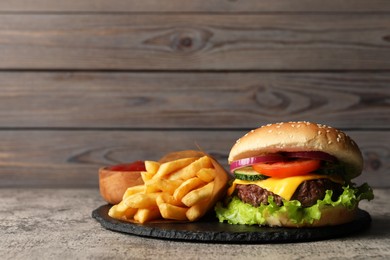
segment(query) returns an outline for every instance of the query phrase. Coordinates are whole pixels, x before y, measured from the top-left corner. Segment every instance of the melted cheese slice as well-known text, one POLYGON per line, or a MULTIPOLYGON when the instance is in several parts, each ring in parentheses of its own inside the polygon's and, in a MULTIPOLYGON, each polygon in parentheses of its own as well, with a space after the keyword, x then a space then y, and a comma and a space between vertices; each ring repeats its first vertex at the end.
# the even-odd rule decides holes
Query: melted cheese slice
POLYGON ((235 179, 231 187, 228 189, 227 194, 229 196, 233 193, 237 184, 247 185, 252 184, 256 185, 262 188, 272 192, 280 196, 286 200, 290 200, 293 195, 300 184, 305 181, 309 180, 325 178, 337 183, 343 184, 345 182, 341 178, 337 177, 333 177, 322 175, 307 174, 309 175, 296 176, 285 178, 269 178, 264 180, 254 181, 247 181, 235 179))

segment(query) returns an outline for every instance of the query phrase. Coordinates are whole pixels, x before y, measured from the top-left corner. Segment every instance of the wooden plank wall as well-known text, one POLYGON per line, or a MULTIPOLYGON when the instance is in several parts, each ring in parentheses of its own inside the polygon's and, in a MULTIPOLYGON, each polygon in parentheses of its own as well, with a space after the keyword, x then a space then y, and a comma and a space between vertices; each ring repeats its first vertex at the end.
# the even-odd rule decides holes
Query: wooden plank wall
POLYGON ((390 2, 386 0, 321 1, 309 0, 188 1, 124 0, 103 1, 73 0, 66 1, 30 0, 0 1, 0 187, 97 187, 97 169, 104 165, 143 159, 156 160, 167 152, 200 147, 213 155, 225 165, 228 152, 236 139, 251 129, 264 124, 281 121, 304 120, 327 124, 340 128, 352 136, 362 149, 365 161, 365 172, 356 182, 368 181, 375 187, 390 187, 390 149, 390 2))

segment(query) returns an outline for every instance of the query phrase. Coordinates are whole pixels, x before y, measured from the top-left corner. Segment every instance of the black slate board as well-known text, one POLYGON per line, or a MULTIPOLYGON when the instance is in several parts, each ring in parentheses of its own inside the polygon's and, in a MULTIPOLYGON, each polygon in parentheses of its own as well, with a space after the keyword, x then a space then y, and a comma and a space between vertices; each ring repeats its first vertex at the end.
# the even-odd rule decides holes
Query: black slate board
POLYGON ((111 205, 104 205, 92 211, 92 217, 96 219, 103 227, 110 230, 140 236, 154 238, 193 242, 233 243, 285 243, 315 241, 341 237, 353 234, 365 229, 371 224, 371 218, 368 212, 359 209, 357 217, 353 222, 346 224, 336 226, 316 228, 276 228, 242 225, 232 225, 225 223, 219 223, 216 219, 211 216, 205 217, 201 221, 189 223, 176 223, 172 222, 162 223, 152 223, 140 224, 127 222, 114 219, 108 216, 108 211, 111 205))

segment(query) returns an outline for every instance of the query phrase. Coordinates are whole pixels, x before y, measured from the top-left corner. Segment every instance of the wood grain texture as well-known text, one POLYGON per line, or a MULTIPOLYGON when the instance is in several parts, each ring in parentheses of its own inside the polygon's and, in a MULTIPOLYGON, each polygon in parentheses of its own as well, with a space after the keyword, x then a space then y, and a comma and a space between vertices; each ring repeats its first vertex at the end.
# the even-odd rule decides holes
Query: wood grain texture
POLYGON ((278 121, 303 120, 325 123, 339 128, 358 129, 390 129, 390 73, 233 73, 86 73, 0 72, 0 127, 7 128, 60 128, 102 128, 161 129, 166 128, 187 129, 191 128, 202 129, 220 128, 237 129, 255 128, 260 125, 278 121))
MULTIPOLYGON (((198 146, 215 157, 222 164, 227 167, 227 156, 233 143, 246 132, 242 131, 108 131, 0 131, 0 138, 2 142, 0 153, 1 158, 0 165, 0 187, 97 187, 98 183, 97 174, 99 167, 124 162, 129 162, 140 159, 147 160, 157 160, 168 152, 191 149, 197 149, 198 146)), ((387 144, 390 137, 390 132, 362 131, 349 131, 348 133, 359 145, 363 152, 365 160, 365 167, 364 174, 357 179, 358 184, 368 180, 373 187, 389 187, 390 179, 388 172, 390 168, 390 149, 387 144)))
POLYGON ((64 1, 30 0, 0 1, 0 141, 0 187, 97 187, 97 168, 103 165, 140 159, 155 159, 169 151, 201 147, 225 163, 231 144, 248 129, 274 121, 306 120, 327 124, 350 131, 362 148, 366 163, 366 173, 360 181, 369 180, 375 187, 390 187, 388 146, 390 123, 390 0, 330 0, 232 1, 228 0, 192 1, 120 0, 106 1, 74 0, 64 1))
POLYGON ((243 1, 231 0, 211 0, 207 1, 195 0, 188 1, 176 0, 168 0, 164 1, 152 0, 112 0, 108 1, 104 0, 95 0, 92 2, 89 0, 74 0, 62 1, 40 0, 14 0, 10 1, 0 1, 0 11, 5 12, 159 12, 172 12, 176 13, 187 12, 211 12, 216 13, 227 12, 231 13, 242 12, 248 13, 259 12, 330 12, 334 13, 341 12, 390 12, 390 3, 386 0, 329 0, 325 1, 321 0, 280 0, 276 1, 272 0, 247 0, 243 1))
POLYGON ((10 14, 0 16, 0 69, 71 70, 333 70, 390 70, 390 16, 386 14, 328 14, 314 15, 310 14, 292 15, 287 14, 215 15, 200 14, 172 15, 83 14, 76 15, 68 14, 41 15, 37 14, 10 14))

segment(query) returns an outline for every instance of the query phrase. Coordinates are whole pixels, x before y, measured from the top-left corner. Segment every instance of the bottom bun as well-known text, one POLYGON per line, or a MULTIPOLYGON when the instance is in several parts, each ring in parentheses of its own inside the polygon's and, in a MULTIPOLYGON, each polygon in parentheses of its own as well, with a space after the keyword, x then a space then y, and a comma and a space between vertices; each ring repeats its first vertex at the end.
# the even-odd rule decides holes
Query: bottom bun
POLYGON ((321 208, 321 216, 319 220, 315 220, 311 223, 304 222, 298 224, 291 221, 287 216, 287 214, 280 214, 277 216, 270 216, 266 217, 266 221, 268 226, 291 227, 312 227, 333 226, 343 224, 353 221, 356 218, 357 208, 350 210, 342 206, 338 206, 334 207, 330 206, 325 207, 321 208))

